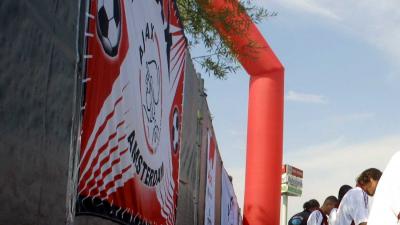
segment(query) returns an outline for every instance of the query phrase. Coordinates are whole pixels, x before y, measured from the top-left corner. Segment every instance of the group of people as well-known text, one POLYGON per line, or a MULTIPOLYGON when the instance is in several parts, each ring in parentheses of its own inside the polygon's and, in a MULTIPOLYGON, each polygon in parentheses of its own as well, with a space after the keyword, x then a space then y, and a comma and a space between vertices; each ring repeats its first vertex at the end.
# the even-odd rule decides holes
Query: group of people
POLYGON ((321 207, 317 200, 312 199, 303 204, 304 211, 296 214, 289 220, 288 225, 368 225, 396 225, 400 225, 400 151, 392 157, 383 174, 381 171, 375 168, 370 168, 364 171, 358 176, 355 188, 348 185, 342 185, 339 190, 338 196, 330 196, 326 198, 321 207), (370 210, 367 196, 375 196, 370 210))

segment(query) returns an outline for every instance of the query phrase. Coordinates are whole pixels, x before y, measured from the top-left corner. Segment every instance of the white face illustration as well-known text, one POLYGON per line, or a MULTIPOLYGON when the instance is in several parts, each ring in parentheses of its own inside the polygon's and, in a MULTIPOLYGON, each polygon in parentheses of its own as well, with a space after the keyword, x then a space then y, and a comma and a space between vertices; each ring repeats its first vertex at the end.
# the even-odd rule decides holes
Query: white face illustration
POLYGON ((142 42, 139 48, 140 58, 140 88, 141 102, 143 118, 143 122, 147 144, 151 153, 156 153, 159 146, 162 126, 162 110, 163 106, 162 99, 162 73, 161 69, 166 66, 162 64, 160 57, 160 52, 157 34, 153 23, 147 22, 142 33, 142 42))
POLYGON ((144 67, 146 68, 142 71, 141 78, 141 91, 143 119, 146 134, 147 142, 150 148, 154 152, 156 152, 160 140, 161 128, 162 105, 161 100, 161 79, 159 66, 155 60, 146 61, 144 67))

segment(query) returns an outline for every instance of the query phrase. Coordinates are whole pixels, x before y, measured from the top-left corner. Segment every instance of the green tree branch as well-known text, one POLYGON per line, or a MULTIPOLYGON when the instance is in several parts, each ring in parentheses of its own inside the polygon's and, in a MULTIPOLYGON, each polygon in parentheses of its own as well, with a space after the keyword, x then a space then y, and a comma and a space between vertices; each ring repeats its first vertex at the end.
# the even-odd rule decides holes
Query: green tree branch
MULTIPOLYGON (((232 30, 236 33, 245 35, 250 24, 240 20, 234 20, 232 15, 239 13, 227 8, 217 13, 211 13, 204 10, 198 2, 203 0, 177 0, 177 4, 180 14, 181 20, 183 24, 185 33, 188 39, 189 49, 200 47, 205 47, 206 54, 201 56, 194 56, 193 60, 201 66, 209 75, 213 75, 221 79, 226 79, 228 74, 236 72, 240 67, 236 56, 234 44, 229 40, 223 40, 213 26, 216 23, 222 24, 226 30, 232 30)), ((268 17, 277 16, 275 12, 270 12, 264 8, 256 5, 250 0, 239 0, 240 6, 238 10, 246 13, 250 16, 254 23, 259 23, 268 17)), ((257 50, 257 44, 250 41, 249 47, 249 53, 257 50)), ((226 0, 228 3, 238 1, 236 0, 226 0)), ((251 57, 250 53, 247 57, 251 57)))

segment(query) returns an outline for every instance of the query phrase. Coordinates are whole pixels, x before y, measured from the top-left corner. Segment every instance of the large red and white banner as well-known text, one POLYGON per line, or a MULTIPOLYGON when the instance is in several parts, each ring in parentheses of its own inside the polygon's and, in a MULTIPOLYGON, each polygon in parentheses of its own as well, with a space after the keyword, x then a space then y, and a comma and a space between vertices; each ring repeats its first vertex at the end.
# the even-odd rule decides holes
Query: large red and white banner
POLYGON ((87 214, 100 216, 123 224, 175 224, 178 184, 180 138, 182 115, 183 84, 186 49, 186 41, 177 14, 176 6, 174 0, 89 0, 90 4, 87 20, 88 27, 85 34, 87 45, 86 52, 84 108, 82 122, 78 184, 77 215, 87 214))
POLYGON ((206 184, 205 207, 205 214, 204 225, 215 225, 215 196, 216 184, 215 186, 216 180, 216 140, 213 134, 212 130, 208 129, 207 132, 207 165, 206 184))
POLYGON ((221 224, 226 225, 238 225, 239 221, 239 209, 237 199, 234 190, 233 185, 229 177, 227 172, 224 167, 222 170, 221 181, 221 224))

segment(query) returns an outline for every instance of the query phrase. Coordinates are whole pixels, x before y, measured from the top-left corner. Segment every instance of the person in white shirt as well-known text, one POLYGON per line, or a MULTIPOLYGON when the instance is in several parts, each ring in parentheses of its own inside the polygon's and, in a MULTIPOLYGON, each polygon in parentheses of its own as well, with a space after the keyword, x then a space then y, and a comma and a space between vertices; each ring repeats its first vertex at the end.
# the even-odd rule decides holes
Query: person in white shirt
POLYGON ((323 204, 320 209, 313 211, 310 215, 307 221, 307 225, 328 225, 328 220, 327 215, 329 215, 332 209, 336 207, 338 203, 338 199, 334 196, 330 196, 326 198, 323 204))
POLYGON ((368 220, 369 211, 368 208, 368 196, 374 196, 375 191, 380 178, 382 174, 381 171, 375 168, 371 168, 362 172, 357 179, 357 186, 346 193, 342 200, 340 204, 337 212, 337 216, 335 225, 366 225, 368 220))
POLYGON ((340 203, 344 196, 348 191, 352 189, 353 188, 349 185, 345 184, 340 187, 338 194, 338 205, 334 208, 332 209, 330 215, 329 213, 328 221, 329 225, 335 225, 337 214, 337 208, 339 207, 340 203))
POLYGON ((377 188, 374 199, 371 209, 370 216, 368 220, 368 225, 396 225, 400 224, 399 220, 400 218, 400 178, 399 174, 400 170, 400 152, 398 152, 394 155, 393 155, 382 175, 377 188))

